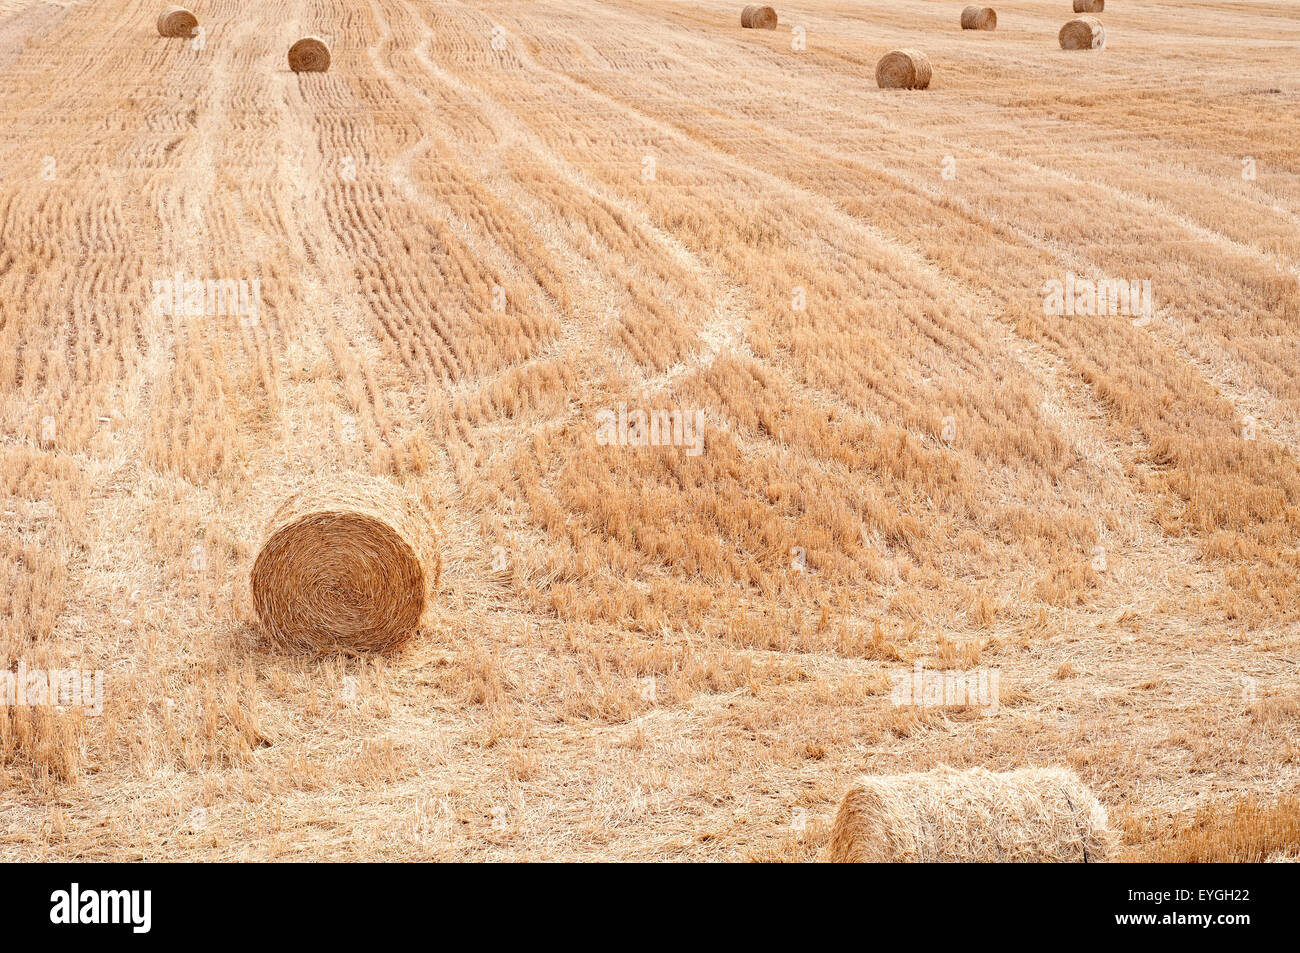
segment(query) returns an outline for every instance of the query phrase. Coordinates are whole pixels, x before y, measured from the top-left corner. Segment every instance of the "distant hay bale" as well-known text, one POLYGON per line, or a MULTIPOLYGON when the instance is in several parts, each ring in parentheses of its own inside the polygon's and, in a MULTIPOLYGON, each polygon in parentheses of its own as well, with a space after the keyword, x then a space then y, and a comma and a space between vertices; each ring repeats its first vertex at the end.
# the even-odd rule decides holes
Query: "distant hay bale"
POLYGON ((932 77, 932 68, 927 55, 917 50, 909 49, 902 49, 889 52, 879 60, 876 69, 876 81, 880 88, 923 89, 928 87, 932 77))
POLYGON ((1103 12, 1105 0, 1073 0, 1073 12, 1078 13, 1098 13, 1103 12))
POLYGON ((192 37, 194 29, 198 27, 197 17, 190 11, 180 6, 173 5, 165 8, 159 15, 157 21, 157 29, 160 36, 167 37, 192 37))
POLYGON ((961 17, 961 28, 968 30, 995 30, 997 23, 997 15, 994 9, 989 7, 966 6, 962 12, 961 17))
POLYGON ((778 25, 778 15, 773 7, 761 5, 748 5, 743 8, 741 16, 741 25, 745 28, 774 30, 778 25))
POLYGON ((298 40, 291 47, 288 53, 288 61, 290 69, 295 72, 326 72, 331 64, 330 50, 323 40, 313 35, 298 40))
POLYGON ((1101 22, 1094 17, 1084 16, 1069 21, 1060 29, 1059 42, 1062 49, 1071 50, 1104 49, 1105 45, 1105 29, 1101 22))
POLYGON ((405 643, 416 631, 425 607, 426 586, 425 557, 429 552, 431 536, 415 505, 385 482, 372 479, 361 483, 314 483, 288 499, 272 516, 265 540, 251 571, 252 601, 264 633, 282 648, 300 651, 386 651, 405 643))
POLYGON ((1095 862, 1104 859, 1115 846, 1104 809, 1092 792, 1071 772, 1063 769, 1028 769, 996 774, 980 768, 966 771, 942 768, 930 772, 864 777, 845 794, 835 819, 825 857, 830 862, 1095 862))

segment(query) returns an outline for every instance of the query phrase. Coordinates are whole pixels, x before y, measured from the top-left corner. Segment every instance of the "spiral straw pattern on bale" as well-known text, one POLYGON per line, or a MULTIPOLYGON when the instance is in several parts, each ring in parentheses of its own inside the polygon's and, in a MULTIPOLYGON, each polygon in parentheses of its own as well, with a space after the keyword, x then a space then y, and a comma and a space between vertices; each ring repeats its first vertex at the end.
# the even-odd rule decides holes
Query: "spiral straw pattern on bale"
POLYGON ((1084 16, 1067 22, 1061 29, 1059 35, 1059 42, 1062 49, 1071 50, 1103 49, 1105 45, 1105 29, 1101 22, 1094 17, 1084 16))
POLYGON ((173 5, 165 8, 159 15, 157 21, 157 28, 159 35, 165 37, 183 37, 188 38, 193 35, 193 31, 198 25, 197 17, 190 11, 182 7, 173 5))
POLYGON ((966 771, 942 768, 927 772, 862 778, 842 799, 831 833, 825 859, 832 862, 1090 862, 1103 861, 1116 842, 1107 825, 1106 811, 1094 795, 1072 772, 1062 769, 1028 769, 996 774, 980 768, 966 771))
POLYGON ((909 49, 901 49, 890 52, 880 59, 876 68, 876 79, 878 86, 882 88, 923 89, 928 87, 932 77, 932 68, 927 55, 920 51, 909 49))
POLYGON ((309 36, 298 40, 291 47, 288 53, 288 65, 293 72, 326 72, 331 64, 330 50, 324 41, 317 37, 309 36))
POLYGON ((743 28, 764 29, 774 30, 778 24, 778 15, 773 7, 761 5, 748 5, 743 8, 741 16, 741 24, 743 28))
POLYGON ((997 15, 994 9, 990 7, 967 6, 963 10, 961 16, 961 28, 968 30, 995 30, 997 23, 997 15))
POLYGON ((1103 12, 1105 0, 1073 0, 1073 12, 1078 13, 1098 13, 1103 12))
POLYGON ((282 648, 300 651, 386 651, 404 644, 417 630, 426 602, 425 560, 430 554, 431 533, 416 506, 388 484, 375 480, 358 483, 312 485, 291 497, 274 514, 251 574, 252 600, 264 633, 282 648))

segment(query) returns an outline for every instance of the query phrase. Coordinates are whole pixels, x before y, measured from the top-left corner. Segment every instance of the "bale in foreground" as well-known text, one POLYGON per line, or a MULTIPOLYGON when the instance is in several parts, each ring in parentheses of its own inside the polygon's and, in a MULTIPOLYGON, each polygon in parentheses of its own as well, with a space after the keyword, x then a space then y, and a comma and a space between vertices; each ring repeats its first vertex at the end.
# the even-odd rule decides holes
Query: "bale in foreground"
POLYGON ((1073 0, 1073 12, 1078 13, 1098 13, 1103 12, 1105 0, 1073 0))
POLYGON ((968 30, 995 30, 997 23, 997 15, 994 9, 990 7, 967 6, 963 10, 961 16, 961 28, 968 30))
POLYGON ((1062 49, 1072 50, 1101 49, 1105 47, 1105 29, 1101 22, 1094 17, 1084 16, 1067 22, 1061 29, 1059 35, 1059 42, 1062 49))
POLYGON ((926 53, 911 49, 902 49, 889 52, 879 60, 876 70, 876 81, 880 88, 924 89, 928 87, 932 77, 932 68, 926 53))
POLYGON ((331 56, 328 46, 319 37, 309 36, 298 40, 291 47, 288 53, 288 63, 291 70, 295 72, 324 72, 328 70, 331 62, 331 56))
POLYGON ((741 16, 741 24, 743 28, 765 29, 774 30, 778 23, 778 16, 773 7, 761 5, 748 5, 743 8, 741 16))
POLYGON ((198 19, 191 11, 179 6, 172 5, 165 8, 159 15, 157 21, 157 29, 160 36, 167 37, 183 37, 188 38, 193 36, 193 30, 198 27, 198 19))
POLYGON ((942 767, 931 772, 864 777, 846 793, 835 818, 825 859, 832 862, 1098 862, 1114 847, 1105 811, 1094 795, 1072 772, 1062 769, 1026 769, 1000 774, 977 768, 966 772, 942 767))
POLYGON ((375 480, 343 485, 314 484, 288 499, 272 517, 264 544, 255 561, 250 578, 254 608, 266 636, 282 648, 301 651, 388 651, 401 645, 415 633, 425 606, 426 576, 423 557, 431 536, 415 506, 385 482, 375 480))

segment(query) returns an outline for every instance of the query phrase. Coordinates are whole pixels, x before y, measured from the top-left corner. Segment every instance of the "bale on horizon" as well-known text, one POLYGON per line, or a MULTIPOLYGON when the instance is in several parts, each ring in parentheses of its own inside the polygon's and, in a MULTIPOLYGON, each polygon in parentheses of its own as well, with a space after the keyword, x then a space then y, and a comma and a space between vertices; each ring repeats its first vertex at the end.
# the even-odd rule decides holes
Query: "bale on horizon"
POLYGON ((829 862, 1094 862, 1104 860, 1115 845, 1103 806, 1073 772, 1060 768, 1026 769, 997 774, 984 769, 960 770, 944 767, 933 771, 885 776, 864 776, 845 794, 835 818, 825 856, 829 862))
POLYGON ((997 25, 997 15, 994 9, 990 7, 967 6, 963 10, 961 16, 961 28, 967 30, 995 30, 997 25))
POLYGON ((406 642, 416 631, 426 604, 426 556, 431 555, 430 534, 416 506, 390 484, 374 479, 359 481, 313 483, 289 498, 271 517, 264 543, 254 562, 250 580, 253 603, 264 633, 271 641, 288 650, 329 651, 388 651, 406 642))
POLYGON ((762 5, 748 5, 743 8, 741 16, 741 24, 743 28, 766 29, 773 30, 778 24, 778 17, 774 7, 762 5))
POLYGON ((892 50, 879 60, 876 69, 876 81, 880 88, 923 89, 927 88, 932 78, 932 67, 927 55, 920 51, 912 49, 892 50))
POLYGON ((193 30, 198 27, 197 17, 189 10, 180 6, 172 5, 165 8, 159 15, 156 22, 158 32, 160 36, 172 38, 180 37, 189 38, 193 36, 193 30))
POLYGON ((1096 17, 1085 16, 1068 21, 1061 29, 1058 36, 1060 47, 1065 50, 1105 49, 1106 36, 1104 26, 1096 17))
POLYGON ((288 61, 290 69, 295 72, 326 72, 331 64, 331 55, 328 47, 323 40, 314 36, 309 36, 298 40, 293 44, 288 53, 288 61))
POLYGON ((1073 12, 1078 13, 1096 13, 1103 12, 1105 0, 1073 0, 1073 12))

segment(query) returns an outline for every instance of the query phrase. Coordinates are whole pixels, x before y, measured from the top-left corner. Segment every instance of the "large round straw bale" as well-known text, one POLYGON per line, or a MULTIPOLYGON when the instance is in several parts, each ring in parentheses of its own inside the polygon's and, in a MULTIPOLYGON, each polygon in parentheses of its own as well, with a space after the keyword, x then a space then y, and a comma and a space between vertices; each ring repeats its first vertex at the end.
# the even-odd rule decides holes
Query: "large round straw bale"
POLYGON ((328 70, 331 62, 330 50, 324 41, 313 35, 298 40, 291 47, 288 53, 288 65, 293 72, 324 72, 328 70))
POLYGON ((928 87, 932 77, 932 68, 927 55, 917 50, 909 49, 898 49, 890 52, 880 59, 876 68, 876 81, 880 88, 924 89, 928 87))
POLYGON ((417 506, 388 483, 376 480, 341 483, 337 481, 313 483, 290 498, 272 515, 265 541, 252 567, 251 586, 254 607, 266 636, 285 649, 316 651, 385 651, 401 645, 416 632, 426 603, 425 559, 432 554, 432 535, 417 506))
POLYGON ((741 24, 743 28, 765 29, 774 30, 778 25, 778 15, 773 7, 761 5, 748 5, 743 8, 741 16, 741 24))
POLYGON ((1073 12, 1078 13, 1098 13, 1103 12, 1105 0, 1073 0, 1073 12))
POLYGON ((1092 792, 1070 771, 1062 769, 1026 769, 1006 773, 942 768, 922 773, 864 777, 843 796, 831 833, 825 859, 834 862, 1094 862, 1104 859, 1114 844, 1104 809, 1092 792))
POLYGON ((197 17, 190 11, 180 6, 173 5, 165 8, 159 15, 157 21, 157 29, 160 36, 167 37, 192 37, 194 29, 198 27, 197 17))
POLYGON ((994 9, 990 7, 967 6, 963 10, 961 16, 961 28, 968 30, 995 30, 997 23, 997 15, 994 9))
POLYGON ((1101 22, 1094 17, 1084 16, 1069 21, 1059 31, 1059 42, 1062 49, 1071 50, 1101 49, 1105 47, 1105 29, 1101 22))

